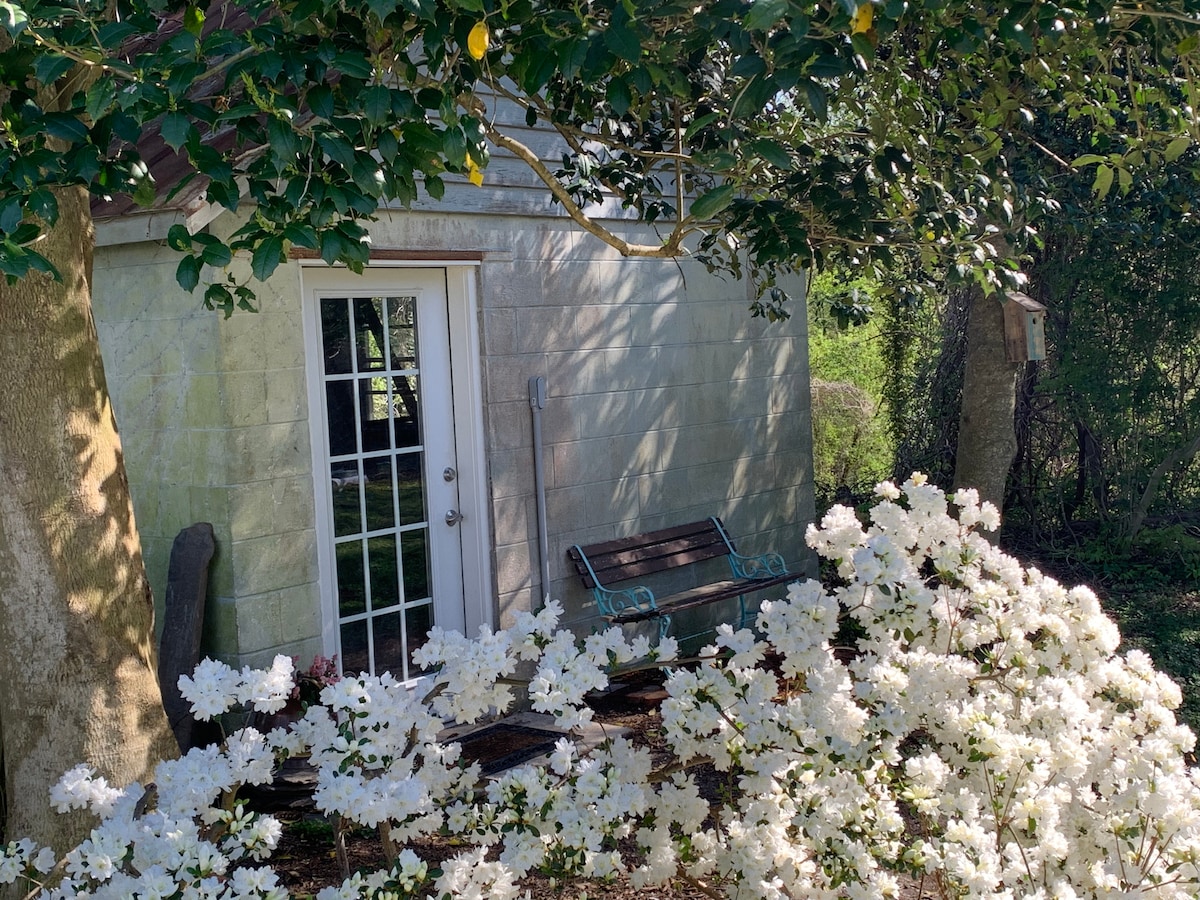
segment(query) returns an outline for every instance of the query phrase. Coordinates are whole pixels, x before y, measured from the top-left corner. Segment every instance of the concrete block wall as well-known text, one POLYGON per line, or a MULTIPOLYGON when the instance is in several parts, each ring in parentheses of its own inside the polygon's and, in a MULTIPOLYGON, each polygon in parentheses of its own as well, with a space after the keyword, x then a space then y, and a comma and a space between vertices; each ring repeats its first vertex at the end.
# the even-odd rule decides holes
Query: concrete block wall
POLYGON ((260 313, 240 313, 227 320, 201 306, 199 295, 185 294, 174 282, 178 255, 153 243, 98 248, 94 276, 94 309, 111 392, 125 452, 137 520, 160 622, 171 547, 178 530, 200 520, 213 523, 217 546, 211 569, 204 652, 237 665, 267 663, 277 652, 299 656, 304 663, 320 650, 320 623, 303 342, 297 290, 281 278, 259 291, 260 313))
MULTIPOLYGON (((796 301, 791 320, 776 324, 750 318, 746 285, 712 276, 694 261, 626 260, 561 217, 397 212, 372 226, 372 246, 381 250, 479 252, 478 313, 497 625, 540 598, 528 378, 546 376, 549 396, 543 419, 552 596, 562 599, 575 626, 586 629, 595 610, 565 563, 567 547, 720 514, 745 552, 779 551, 798 570, 808 565, 802 536, 813 509, 805 319, 801 284, 791 285, 796 301)), ((173 535, 193 521, 212 521, 219 540, 210 589, 209 651, 238 663, 261 663, 280 651, 309 658, 320 649, 321 632, 299 266, 287 263, 259 294, 260 312, 223 319, 174 286, 175 255, 164 247, 143 243, 101 249, 97 256, 95 306, 153 586, 161 598, 173 535)), ((703 611, 700 625, 729 614, 726 609, 703 611)), ((629 230, 629 239, 653 239, 648 233, 629 230)), ((219 219, 215 227, 227 232, 237 224, 219 219)))

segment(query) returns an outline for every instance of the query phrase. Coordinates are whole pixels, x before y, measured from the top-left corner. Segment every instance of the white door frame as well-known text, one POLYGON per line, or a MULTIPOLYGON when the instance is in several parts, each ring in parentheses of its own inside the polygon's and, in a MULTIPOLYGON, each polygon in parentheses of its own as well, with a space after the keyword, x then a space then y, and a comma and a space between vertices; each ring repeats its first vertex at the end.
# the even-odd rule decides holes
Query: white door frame
MULTIPOLYGON (((440 269, 445 275, 449 328, 455 446, 457 460, 462 559, 465 628, 468 635, 475 635, 483 624, 495 627, 491 550, 491 535, 487 485, 482 396, 482 374, 478 322, 477 262, 418 260, 373 261, 369 269, 375 271, 390 268, 440 269)), ((322 643, 326 655, 334 653, 338 645, 338 618, 332 524, 319 506, 327 488, 324 459, 327 443, 324 402, 319 306, 314 299, 312 282, 319 280, 305 274, 331 270, 319 260, 300 260, 300 269, 314 499, 314 514, 322 611, 322 643)), ((353 290, 355 275, 340 266, 348 289, 353 290)))

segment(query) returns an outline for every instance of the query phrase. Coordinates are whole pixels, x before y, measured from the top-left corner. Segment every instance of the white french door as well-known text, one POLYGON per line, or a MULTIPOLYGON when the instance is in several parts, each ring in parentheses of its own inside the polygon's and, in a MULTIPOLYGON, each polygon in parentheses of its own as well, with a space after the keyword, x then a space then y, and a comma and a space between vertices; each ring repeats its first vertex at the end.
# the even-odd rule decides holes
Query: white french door
POLYGON ((411 658, 433 625, 461 631, 465 628, 462 509, 455 429, 454 395, 446 269, 396 268, 366 271, 362 276, 337 269, 305 269, 304 280, 310 339, 310 392, 323 588, 326 595, 327 644, 333 643, 344 672, 390 673, 406 681, 424 674, 411 658))

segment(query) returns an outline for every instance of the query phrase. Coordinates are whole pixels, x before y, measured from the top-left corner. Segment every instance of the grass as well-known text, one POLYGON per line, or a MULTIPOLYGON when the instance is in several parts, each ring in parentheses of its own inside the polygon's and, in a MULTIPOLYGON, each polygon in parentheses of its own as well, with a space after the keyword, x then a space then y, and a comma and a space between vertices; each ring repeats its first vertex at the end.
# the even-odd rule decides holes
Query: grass
POLYGON ((1154 659, 1156 666, 1170 676, 1183 690, 1183 703, 1178 713, 1180 719, 1200 735, 1200 587, 1175 585, 1158 587, 1150 590, 1126 589, 1119 591, 1106 591, 1101 598, 1107 612, 1117 620, 1122 633, 1122 647, 1142 649, 1154 659))

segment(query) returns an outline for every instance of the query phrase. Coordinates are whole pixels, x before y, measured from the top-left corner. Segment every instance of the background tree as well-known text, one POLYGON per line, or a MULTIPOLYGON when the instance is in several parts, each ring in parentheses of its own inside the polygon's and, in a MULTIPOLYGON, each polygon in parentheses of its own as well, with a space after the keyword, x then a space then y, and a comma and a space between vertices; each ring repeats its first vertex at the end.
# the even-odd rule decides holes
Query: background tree
MULTIPOLYGON (((3 289, 0 308, 22 310, 22 290, 41 298, 23 311, 0 316, 0 341, 16 369, 67 383, 66 367, 77 358, 97 359, 86 309, 89 221, 85 194, 131 193, 138 202, 153 202, 155 177, 135 155, 148 128, 179 156, 188 178, 202 179, 209 201, 243 215, 243 226, 228 241, 176 226, 168 242, 182 254, 177 278, 186 289, 199 287, 206 268, 205 303, 228 311, 253 304, 253 288, 221 272, 236 253, 248 255, 253 279, 269 278, 292 245, 360 269, 368 254, 365 223, 384 203, 410 203, 420 190, 437 199, 448 175, 481 179, 491 146, 523 159, 580 226, 629 256, 672 257, 686 252, 735 274, 747 269, 763 289, 754 311, 769 316, 786 314, 786 295, 773 283, 777 272, 839 260, 852 267, 886 269, 902 257, 949 266, 950 277, 992 291, 1010 282, 1014 254, 1029 236, 1029 223, 1054 206, 1051 184, 1023 177, 1010 163, 1035 111, 1091 121, 1104 155, 1097 185, 1131 183, 1135 167, 1154 164, 1193 123, 1184 103, 1198 46, 1194 18, 1181 3, 1150 8, 1111 0, 965 2, 719 0, 707 5, 674 0, 257 0, 209 6, 143 1, 103 4, 0 0, 5 45, 0 79, 0 271, 33 287, 3 289), (492 121, 497 102, 516 103, 526 111, 527 122, 555 128, 565 144, 561 168, 551 168, 492 121), (635 246, 588 215, 588 205, 607 191, 660 231, 660 239, 635 246), (67 322, 48 348, 10 322, 67 322)), ((105 502, 59 501, 52 491, 31 494, 23 510, 50 549, 50 565, 12 539, 22 520, 5 515, 0 540, 0 609, 16 629, 32 572, 51 627, 67 632, 78 555, 96 554, 91 539, 72 547, 50 538, 82 533, 92 514, 102 535, 128 540, 129 561, 137 558, 119 453, 102 467, 105 502)), ((19 391, 5 407, 0 432, 26 432, 27 455, 9 451, 17 436, 0 438, 6 465, 37 481, 63 480, 69 495, 96 500, 79 467, 54 474, 27 464, 38 455, 95 462, 74 437, 72 421, 108 417, 104 383, 92 363, 92 394, 36 403, 19 391)), ((62 684, 63 703, 120 739, 162 730, 138 712, 155 704, 151 688, 106 703, 100 687, 62 684)), ((11 817, 13 772, 30 767, 46 774, 87 751, 73 742, 25 747, 9 739, 40 712, 9 688, 0 697, 11 817)), ((117 621, 146 604, 135 564, 113 558, 93 575, 114 593, 83 616, 117 621)), ((77 668, 114 679, 114 660, 92 648, 71 646, 77 668)), ((148 646, 148 618, 123 626, 134 646, 148 646)), ((3 650, 34 637, 18 627, 3 650)), ((22 797, 40 794, 32 782, 20 787, 22 797)))

